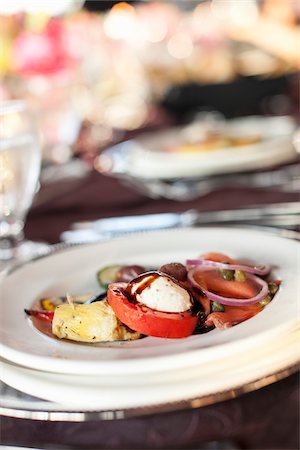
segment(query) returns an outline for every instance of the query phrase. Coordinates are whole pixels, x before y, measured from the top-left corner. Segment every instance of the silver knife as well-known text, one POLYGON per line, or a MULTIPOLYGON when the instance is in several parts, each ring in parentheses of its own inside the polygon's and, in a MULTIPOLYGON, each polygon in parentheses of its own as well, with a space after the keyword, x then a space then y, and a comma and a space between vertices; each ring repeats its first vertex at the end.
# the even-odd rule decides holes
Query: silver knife
POLYGON ((216 224, 240 222, 255 222, 259 221, 268 222, 275 219, 283 225, 288 222, 293 226, 299 225, 300 217, 300 202, 288 202, 286 203, 277 203, 246 208, 239 209, 204 212, 197 211, 193 209, 180 213, 164 213, 140 215, 128 216, 105 218, 94 221, 77 222, 72 225, 72 230, 88 230, 103 235, 107 234, 109 235, 146 230, 148 231, 168 228, 194 226, 216 223, 216 224))

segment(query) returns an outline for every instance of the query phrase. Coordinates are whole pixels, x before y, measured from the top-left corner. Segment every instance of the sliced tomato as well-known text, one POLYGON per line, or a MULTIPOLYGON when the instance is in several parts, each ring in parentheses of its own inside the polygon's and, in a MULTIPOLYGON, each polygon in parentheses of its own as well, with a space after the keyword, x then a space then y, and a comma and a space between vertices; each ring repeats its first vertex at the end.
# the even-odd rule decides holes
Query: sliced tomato
POLYGON ((213 269, 209 269, 207 270, 202 270, 197 273, 195 273, 194 278, 197 283, 205 289, 225 297, 240 298, 250 298, 256 295, 259 290, 259 286, 254 285, 250 280, 242 281, 232 280, 228 281, 223 279, 217 271, 213 269))
POLYGON ((54 315, 54 311, 39 310, 35 310, 31 309, 30 310, 26 309, 24 310, 27 315, 42 321, 52 323, 54 315))
POLYGON ((214 312, 208 315, 205 322, 205 326, 214 326, 219 329, 224 329, 229 328, 237 324, 249 319, 254 316, 261 311, 262 307, 258 304, 252 304, 254 305, 249 305, 241 307, 233 306, 225 306, 225 312, 214 312))
POLYGON ((166 338, 183 338, 191 335, 196 327, 198 320, 198 316, 194 315, 189 312, 177 313, 172 313, 157 311, 139 303, 131 303, 125 296, 124 291, 126 287, 126 283, 113 283, 108 286, 107 298, 108 302, 114 311, 119 320, 133 330, 145 335, 166 338))
MULTIPOLYGON (((215 270, 206 270, 199 272, 195 277, 196 281, 206 289, 213 292, 226 297, 241 298, 250 298, 254 296, 258 293, 258 288, 252 283, 248 280, 244 281, 232 280, 226 280, 221 277, 219 273, 215 270)), ((238 262, 224 254, 220 253, 215 253, 211 252, 201 256, 202 258, 208 260, 216 262, 227 262, 231 264, 238 264, 238 262)))
POLYGON ((237 264, 237 261, 233 259, 222 253, 211 252, 203 255, 201 255, 202 260, 203 259, 208 260, 216 262, 221 262, 219 263, 227 262, 231 264, 237 264))

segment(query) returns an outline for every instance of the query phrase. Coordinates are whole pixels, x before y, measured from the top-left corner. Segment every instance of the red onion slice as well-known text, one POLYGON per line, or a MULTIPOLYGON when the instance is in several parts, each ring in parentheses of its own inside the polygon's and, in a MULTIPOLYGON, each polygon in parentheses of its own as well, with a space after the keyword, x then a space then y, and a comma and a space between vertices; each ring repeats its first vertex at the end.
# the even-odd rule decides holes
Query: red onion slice
POLYGON ((211 301, 219 302, 219 303, 230 306, 244 306, 257 303, 262 300, 267 296, 269 291, 267 283, 262 279, 251 274, 247 274, 248 279, 252 280, 257 284, 261 286, 261 290, 256 296, 249 298, 244 299, 224 297, 214 293, 204 288, 196 281, 194 277, 195 273, 199 271, 200 267, 196 266, 188 271, 188 278, 192 285, 197 288, 201 290, 207 297, 211 301))
POLYGON ((186 263, 188 269, 197 266, 204 266, 214 268, 226 269, 231 270, 240 270, 249 273, 260 275, 266 275, 270 272, 271 268, 269 265, 251 266, 240 264, 228 264, 216 262, 208 260, 200 259, 194 259, 190 260, 187 260, 186 263))

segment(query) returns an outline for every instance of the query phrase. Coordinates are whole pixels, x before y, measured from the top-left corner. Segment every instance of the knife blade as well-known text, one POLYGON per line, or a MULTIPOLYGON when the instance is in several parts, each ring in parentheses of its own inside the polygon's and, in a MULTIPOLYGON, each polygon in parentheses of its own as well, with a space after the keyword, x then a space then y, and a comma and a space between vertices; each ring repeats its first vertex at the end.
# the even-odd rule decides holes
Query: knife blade
POLYGON ((119 234, 144 230, 150 231, 160 229, 202 225, 216 223, 223 223, 268 221, 273 217, 282 216, 288 217, 292 223, 290 224, 298 226, 300 218, 300 202, 289 202, 287 203, 277 203, 265 205, 258 205, 251 207, 229 210, 223 210, 203 212, 192 209, 184 212, 176 213, 163 213, 139 215, 115 217, 106 218, 90 221, 76 222, 71 227, 72 230, 90 230, 96 233, 103 234, 119 234))

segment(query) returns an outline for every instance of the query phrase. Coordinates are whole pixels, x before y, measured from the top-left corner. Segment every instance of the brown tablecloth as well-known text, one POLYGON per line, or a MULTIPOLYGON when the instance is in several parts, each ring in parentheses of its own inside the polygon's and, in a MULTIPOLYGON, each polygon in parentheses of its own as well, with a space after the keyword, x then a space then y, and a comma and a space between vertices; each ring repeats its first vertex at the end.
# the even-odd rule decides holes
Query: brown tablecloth
MULTIPOLYGON (((299 376, 295 374, 285 379, 261 389, 224 402, 196 409, 159 414, 151 416, 109 421, 80 423, 44 422, 1 417, 1 439, 4 444, 51 448, 94 449, 178 449, 196 448, 207 441, 232 439, 238 447, 244 449, 299 449, 299 376)), ((252 204, 299 200, 297 194, 257 189, 240 189, 228 187, 188 202, 177 202, 163 199, 159 200, 150 199, 121 184, 116 180, 91 172, 87 178, 74 182, 58 182, 42 188, 37 199, 37 205, 30 211, 26 227, 26 237, 35 240, 43 240, 52 243, 58 242, 60 234, 69 227, 72 222, 79 220, 87 220, 105 217, 158 212, 184 211, 190 208, 196 208, 200 210, 212 210, 232 208, 252 204)))
POLYGON ((26 238, 36 240, 44 240, 50 243, 58 242, 60 234, 74 222, 80 220, 93 220, 98 218, 136 214, 185 211, 192 208, 202 211, 236 208, 248 205, 290 201, 299 201, 299 194, 250 188, 227 187, 189 201, 178 202, 165 199, 150 199, 139 193, 129 186, 122 184, 115 179, 109 178, 92 171, 86 179, 54 183, 44 187, 40 192, 37 198, 37 206, 32 208, 29 214, 25 230, 26 238))

